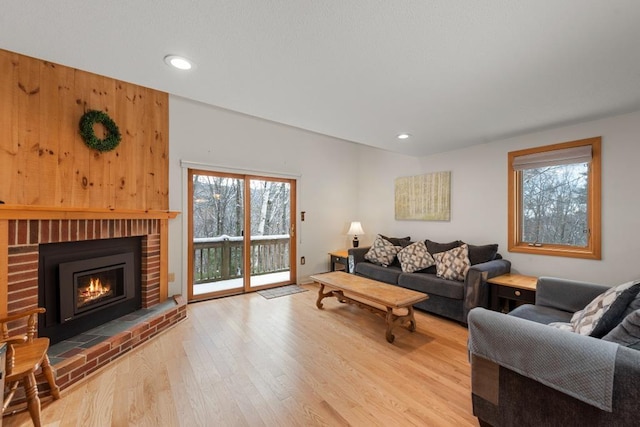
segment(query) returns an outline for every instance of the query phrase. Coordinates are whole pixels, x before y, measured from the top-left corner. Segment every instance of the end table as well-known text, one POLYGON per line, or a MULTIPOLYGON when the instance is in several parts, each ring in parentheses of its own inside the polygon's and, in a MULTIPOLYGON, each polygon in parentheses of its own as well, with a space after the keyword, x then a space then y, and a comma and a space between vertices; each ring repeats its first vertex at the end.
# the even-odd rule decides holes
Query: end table
POLYGON ((329 253, 330 257, 330 271, 344 270, 349 274, 348 251, 349 250, 344 249, 340 250, 333 251, 329 253), (342 267, 338 267, 341 265, 342 267))
POLYGON ((490 294, 491 296, 490 309, 496 311, 509 312, 519 305, 524 304, 534 304, 536 291, 537 277, 514 274, 507 274, 487 279, 487 283, 491 284, 490 294))

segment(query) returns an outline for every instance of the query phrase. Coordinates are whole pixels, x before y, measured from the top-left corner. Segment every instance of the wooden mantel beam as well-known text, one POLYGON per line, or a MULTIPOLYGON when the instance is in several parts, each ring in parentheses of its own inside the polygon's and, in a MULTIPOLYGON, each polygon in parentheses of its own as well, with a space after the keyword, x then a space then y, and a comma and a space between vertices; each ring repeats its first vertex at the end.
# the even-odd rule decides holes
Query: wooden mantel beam
POLYGON ((166 220, 176 218, 180 212, 176 211, 152 210, 107 209, 93 208, 53 207, 21 205, 0 205, 0 219, 7 219, 22 220, 37 219, 41 220, 52 219, 157 219, 166 220))

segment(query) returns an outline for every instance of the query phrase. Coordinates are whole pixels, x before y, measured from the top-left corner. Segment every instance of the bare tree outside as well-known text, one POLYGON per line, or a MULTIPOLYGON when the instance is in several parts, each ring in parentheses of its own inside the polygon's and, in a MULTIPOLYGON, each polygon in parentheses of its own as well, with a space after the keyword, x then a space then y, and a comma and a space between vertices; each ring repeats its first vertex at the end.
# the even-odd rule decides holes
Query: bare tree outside
MULTIPOLYGON (((200 175, 196 175, 193 182, 194 194, 194 238, 216 237, 222 235, 243 237, 243 217, 244 213, 243 204, 243 180, 234 178, 200 175)), ((251 236, 283 235, 288 234, 290 221, 290 187, 288 183, 273 181, 251 180, 251 195, 252 205, 251 214, 251 236)))
POLYGON ((288 183, 271 181, 251 180, 252 202, 252 225, 251 236, 279 235, 284 235, 289 233, 290 216, 290 187, 288 183))
POLYGON ((243 218, 243 181, 235 178, 200 175, 194 175, 193 186, 194 199, 193 212, 194 238, 218 237, 223 235, 234 236, 242 236, 243 218))
POLYGON ((545 167, 534 169, 526 169, 522 171, 522 241, 531 243, 568 245, 582 247, 586 247, 588 240, 587 196, 588 192, 588 163, 545 167))

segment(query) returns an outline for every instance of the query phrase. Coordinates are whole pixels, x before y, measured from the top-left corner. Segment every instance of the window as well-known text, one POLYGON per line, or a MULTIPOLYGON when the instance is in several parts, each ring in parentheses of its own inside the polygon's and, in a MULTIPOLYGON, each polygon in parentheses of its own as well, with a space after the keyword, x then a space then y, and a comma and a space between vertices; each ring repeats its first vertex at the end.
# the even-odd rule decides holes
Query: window
POLYGON ((600 171, 601 137, 587 139, 517 151, 509 153, 508 158, 509 165, 508 194, 509 199, 508 226, 509 251, 593 259, 601 259, 600 212, 600 171))

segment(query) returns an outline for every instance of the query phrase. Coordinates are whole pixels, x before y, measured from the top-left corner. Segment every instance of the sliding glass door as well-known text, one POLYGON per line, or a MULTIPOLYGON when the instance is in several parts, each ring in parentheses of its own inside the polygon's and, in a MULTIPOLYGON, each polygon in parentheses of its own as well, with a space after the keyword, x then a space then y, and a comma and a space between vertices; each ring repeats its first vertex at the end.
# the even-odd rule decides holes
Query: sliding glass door
POLYGON ((244 286, 244 193, 244 179, 236 176, 190 171, 190 192, 191 196, 190 231, 190 285, 189 300, 196 300, 218 295, 243 292, 244 286))
POLYGON ((294 231, 291 220, 292 216, 291 190, 292 186, 290 180, 277 180, 250 176, 249 180, 251 213, 250 230, 251 228, 250 261, 251 274, 248 285, 250 289, 259 288, 275 284, 286 283, 293 283, 290 267, 295 264, 292 254, 292 248, 294 231))
POLYGON ((189 193, 191 201, 189 216, 189 300, 194 301, 219 296, 251 291, 295 282, 295 180, 189 170, 189 193))

